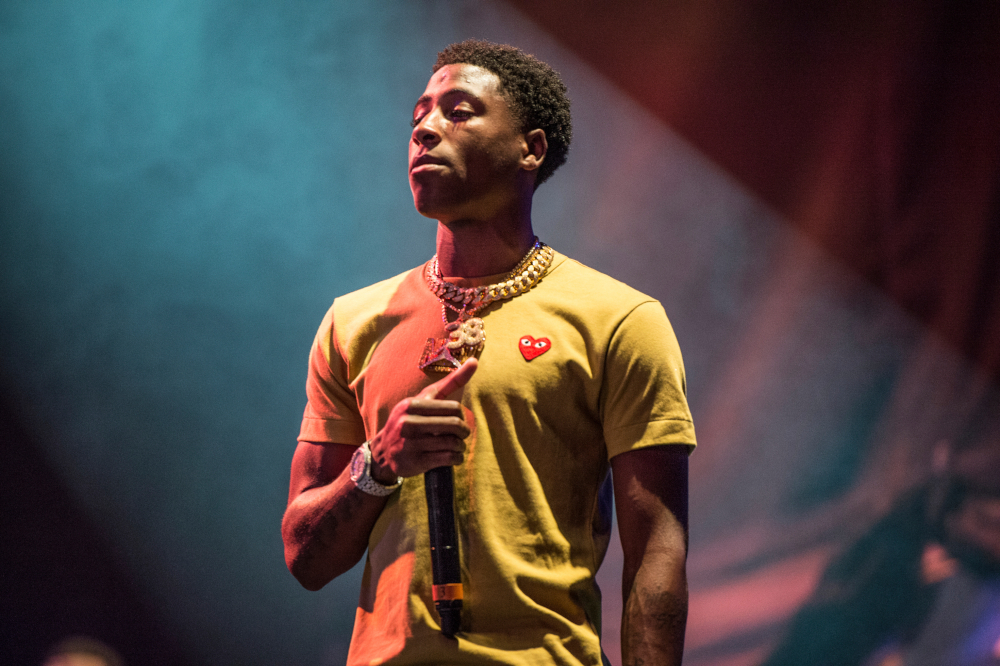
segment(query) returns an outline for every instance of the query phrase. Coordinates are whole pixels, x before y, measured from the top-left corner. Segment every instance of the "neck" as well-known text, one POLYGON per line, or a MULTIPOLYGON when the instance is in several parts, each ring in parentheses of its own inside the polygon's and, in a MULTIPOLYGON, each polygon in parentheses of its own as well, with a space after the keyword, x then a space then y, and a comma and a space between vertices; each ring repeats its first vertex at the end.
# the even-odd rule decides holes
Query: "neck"
POLYGON ((438 222, 436 247, 439 267, 442 275, 449 277, 473 278, 494 275, 512 270, 530 249, 534 242, 534 238, 529 209, 526 215, 511 216, 503 219, 438 222))

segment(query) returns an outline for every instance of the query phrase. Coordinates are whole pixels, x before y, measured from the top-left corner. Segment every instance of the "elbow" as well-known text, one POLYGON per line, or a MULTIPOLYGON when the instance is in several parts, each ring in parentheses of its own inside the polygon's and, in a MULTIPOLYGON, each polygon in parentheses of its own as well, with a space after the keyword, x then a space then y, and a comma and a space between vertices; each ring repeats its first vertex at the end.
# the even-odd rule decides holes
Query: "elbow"
POLYGON ((628 596, 636 582, 642 579, 646 585, 653 579, 657 587, 683 593, 686 599, 686 573, 687 543, 686 536, 681 530, 659 534, 659 538, 654 538, 640 547, 635 544, 624 548, 623 575, 623 595, 628 596))
POLYGON ((342 552, 335 549, 317 548, 319 544, 310 539, 298 538, 294 535, 284 534, 284 553, 286 566, 294 578, 308 591, 319 591, 335 578, 351 569, 361 558, 345 559, 342 552))
POLYGON ((323 576, 319 566, 320 563, 311 551, 315 549, 310 547, 311 538, 286 514, 282 526, 282 537, 284 545, 284 555, 286 566, 294 578, 306 589, 310 591, 318 591, 332 580, 333 576, 323 576))
POLYGON ((319 591, 334 579, 350 570, 356 562, 350 563, 342 563, 334 561, 320 563, 306 557, 291 558, 286 554, 286 564, 290 572, 303 588, 310 591, 319 591))
POLYGON ((348 571, 361 560, 367 547, 367 543, 356 543, 340 538, 325 538, 317 532, 309 521, 291 511, 287 511, 282 523, 285 564, 293 576, 306 590, 318 591, 335 578, 348 571))
POLYGON ((332 578, 324 577, 319 575, 311 569, 292 564, 288 566, 291 573, 304 589, 314 592, 322 589, 332 578))
POLYGON ((322 569, 314 559, 308 556, 304 549, 297 544, 285 545, 285 561, 289 571, 302 587, 310 591, 317 591, 321 589, 335 577, 322 569))

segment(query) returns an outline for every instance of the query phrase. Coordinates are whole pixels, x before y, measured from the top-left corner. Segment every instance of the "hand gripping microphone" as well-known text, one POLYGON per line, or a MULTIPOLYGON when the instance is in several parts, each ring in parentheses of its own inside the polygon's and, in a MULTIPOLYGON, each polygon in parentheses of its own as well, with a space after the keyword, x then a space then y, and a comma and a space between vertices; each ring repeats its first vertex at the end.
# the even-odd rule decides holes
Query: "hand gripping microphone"
POLYGON ((427 504, 433 580, 432 596, 440 617, 442 635, 451 638, 459 629, 463 595, 454 508, 454 482, 452 466, 443 466, 427 471, 424 476, 427 504))

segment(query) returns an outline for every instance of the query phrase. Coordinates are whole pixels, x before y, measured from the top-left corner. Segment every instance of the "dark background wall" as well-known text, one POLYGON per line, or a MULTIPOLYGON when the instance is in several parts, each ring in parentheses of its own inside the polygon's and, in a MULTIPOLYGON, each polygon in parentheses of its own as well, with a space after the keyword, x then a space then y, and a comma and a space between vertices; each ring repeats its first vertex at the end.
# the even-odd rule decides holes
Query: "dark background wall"
MULTIPOLYGON (((352 572, 319 593, 306 593, 284 570, 278 529, 301 408, 306 354, 316 326, 333 297, 416 265, 433 253, 433 224, 413 212, 404 174, 409 113, 440 47, 469 35, 518 44, 563 72, 573 96, 577 139, 568 165, 536 196, 536 230, 553 246, 663 300, 684 350, 701 450, 693 457, 690 664, 751 663, 771 646, 829 558, 929 473, 932 449, 995 401, 998 361, 998 59, 996 6, 989 3, 634 3, 626 13, 588 2, 252 2, 172 0, 149 6, 97 0, 10 1, 0 5, 0 366, 3 510, 1 651, 15 664, 38 664, 45 648, 65 633, 88 632, 119 646, 131 664, 338 664, 346 653, 360 573, 352 572)), ((603 569, 608 651, 615 658, 620 556, 615 549, 603 569)))

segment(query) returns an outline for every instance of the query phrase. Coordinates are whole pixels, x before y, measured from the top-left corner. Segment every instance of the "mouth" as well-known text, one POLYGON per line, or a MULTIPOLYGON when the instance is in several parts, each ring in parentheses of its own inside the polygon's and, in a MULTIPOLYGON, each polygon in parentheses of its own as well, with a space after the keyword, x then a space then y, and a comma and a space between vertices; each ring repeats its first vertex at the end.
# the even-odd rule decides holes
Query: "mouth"
POLYGON ((441 159, 428 154, 424 154, 414 159, 410 164, 409 172, 411 173, 437 166, 444 166, 448 163, 441 159))

